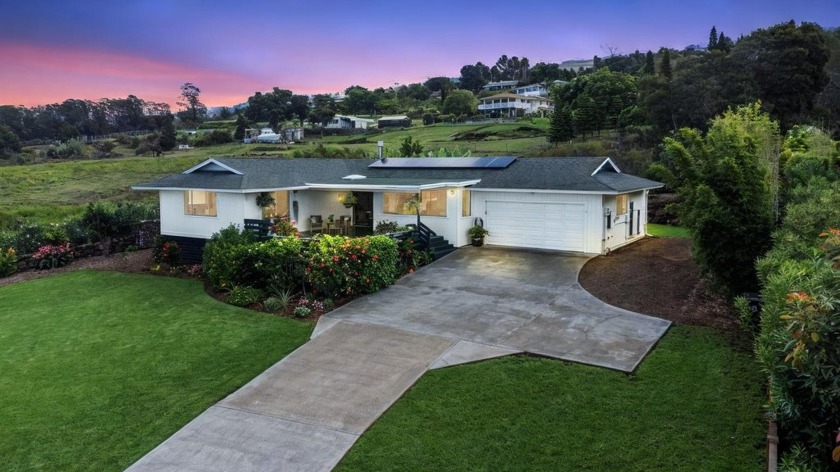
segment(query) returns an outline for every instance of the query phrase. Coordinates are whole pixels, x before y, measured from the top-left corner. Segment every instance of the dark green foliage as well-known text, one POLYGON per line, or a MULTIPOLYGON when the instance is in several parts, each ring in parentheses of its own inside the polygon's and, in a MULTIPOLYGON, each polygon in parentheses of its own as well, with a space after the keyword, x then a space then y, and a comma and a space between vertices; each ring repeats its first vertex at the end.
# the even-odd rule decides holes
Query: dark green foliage
POLYGON ((452 90, 443 102, 441 110, 443 114, 466 115, 471 115, 477 110, 477 100, 474 96, 473 93, 467 90, 452 90))
POLYGON ((645 56, 645 64, 642 70, 642 74, 647 75, 655 75, 655 57, 652 51, 648 51, 645 56))
POLYGON ((705 138, 696 131, 684 129, 674 138, 665 138, 666 154, 676 172, 668 179, 684 198, 680 214, 681 222, 690 229, 693 239, 693 253, 701 268, 712 277, 722 289, 732 294, 756 290, 755 262, 770 247, 770 234, 774 221, 772 208, 773 198, 768 181, 770 162, 760 151, 778 146, 777 126, 759 111, 758 104, 729 112, 714 120, 705 138))
POLYGON ((158 218, 158 206, 151 204, 144 204, 133 202, 121 202, 116 205, 104 202, 91 202, 87 207, 79 222, 90 231, 100 240, 130 231, 134 223, 158 218))
POLYGON ((164 151, 168 151, 174 149, 177 143, 176 136, 176 132, 174 124, 174 118, 170 113, 165 121, 160 130, 158 141, 160 148, 164 151))
POLYGON ((0 124, 0 157, 8 156, 14 153, 18 153, 21 149, 21 145, 19 137, 14 133, 10 127, 2 124, 0 124))
POLYGON ((261 291, 255 288, 246 286, 239 286, 233 288, 226 298, 227 303, 235 306, 246 307, 258 302, 261 296, 261 291))
POLYGON ((548 140, 553 143, 569 141, 575 137, 574 119, 570 108, 566 106, 562 106, 561 108, 557 108, 551 118, 548 140))
POLYGON ((553 94, 556 110, 568 105, 574 117, 575 132, 585 135, 599 132, 603 129, 617 127, 620 114, 624 109, 635 106, 638 90, 635 77, 626 73, 614 72, 607 68, 601 68, 594 73, 582 76, 561 87, 554 89, 553 94))
POLYGON ((423 148, 422 144, 418 141, 413 140, 412 136, 407 136, 403 141, 400 146, 399 152, 401 157, 414 157, 421 156, 423 152, 423 148))
POLYGON ((213 130, 209 133, 202 134, 195 139, 194 144, 197 147, 210 146, 229 143, 233 142, 233 139, 231 135, 228 131, 216 129, 218 130, 213 130))
POLYGON ((229 289, 234 286, 234 274, 236 270, 235 256, 240 247, 246 246, 256 242, 256 236, 250 231, 238 229, 235 225, 231 225, 214 234, 206 244, 203 251, 203 271, 208 281, 216 290, 229 289))
POLYGON ((731 51, 738 65, 750 72, 757 86, 760 98, 770 111, 770 115, 779 122, 783 132, 806 118, 812 109, 815 96, 825 87, 829 80, 824 67, 830 57, 823 30, 817 25, 812 23, 803 23, 798 27, 793 21, 773 26, 767 29, 759 29, 739 41, 731 51))
POLYGON ((661 57, 661 61, 660 66, 659 75, 663 76, 666 80, 671 80, 673 73, 671 64, 670 49, 664 48, 660 50, 661 57))
POLYGON ((153 260, 157 263, 164 263, 172 267, 180 266, 181 258, 181 251, 177 242, 167 240, 159 234, 155 239, 153 246, 153 260))
POLYGON ((245 137, 246 130, 248 126, 247 120, 243 114, 238 114, 236 121, 236 127, 233 136, 234 139, 238 141, 242 141, 245 137))

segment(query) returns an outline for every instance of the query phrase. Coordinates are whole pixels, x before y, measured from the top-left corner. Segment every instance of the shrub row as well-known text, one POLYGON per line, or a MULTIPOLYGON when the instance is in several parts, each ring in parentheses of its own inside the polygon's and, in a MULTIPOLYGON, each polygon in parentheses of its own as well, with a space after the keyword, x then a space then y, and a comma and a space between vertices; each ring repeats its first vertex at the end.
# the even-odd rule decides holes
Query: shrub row
POLYGON ((61 245, 67 243, 78 245, 99 242, 109 238, 130 233, 137 222, 158 218, 158 206, 131 202, 115 204, 97 202, 89 204, 84 213, 80 218, 56 224, 24 224, 14 229, 0 231, 0 248, 12 248, 20 255, 33 254, 41 247, 47 245, 61 245))
POLYGON ((212 236, 205 246, 203 262, 204 273, 208 281, 214 289, 223 291, 245 286, 266 291, 310 291, 323 298, 371 293, 391 284, 397 277, 399 253, 396 242, 387 236, 376 236, 357 238, 325 235, 314 240, 302 240, 294 236, 257 242, 249 232, 231 226, 212 236))
MULTIPOLYGON (((840 463, 832 459, 832 449, 840 459, 840 446, 836 437, 840 428, 840 228, 840 158, 831 145, 818 148, 817 144, 826 137, 817 134, 808 139, 809 144, 799 151, 787 154, 782 178, 789 184, 783 224, 773 233, 773 247, 758 263, 758 275, 763 287, 762 294, 763 302, 759 333, 756 339, 756 354, 769 380, 770 412, 779 424, 780 432, 787 447, 783 456, 781 470, 840 470, 840 463)), ((750 318, 745 302, 741 300, 743 317, 750 318)))

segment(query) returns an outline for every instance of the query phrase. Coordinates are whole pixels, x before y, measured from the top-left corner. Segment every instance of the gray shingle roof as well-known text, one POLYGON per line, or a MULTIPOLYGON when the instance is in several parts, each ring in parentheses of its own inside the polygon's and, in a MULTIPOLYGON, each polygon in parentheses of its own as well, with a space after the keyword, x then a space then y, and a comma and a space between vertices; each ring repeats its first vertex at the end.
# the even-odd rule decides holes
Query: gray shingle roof
POLYGON ((175 188, 182 189, 211 189, 241 191, 302 187, 306 184, 329 183, 364 184, 364 180, 341 180, 345 175, 358 174, 374 179, 381 179, 461 181, 481 179, 473 188, 544 190, 618 193, 661 187, 661 183, 628 174, 614 172, 609 164, 604 165, 605 157, 546 157, 542 158, 519 158, 505 169, 424 169, 388 168, 389 167, 367 168, 373 161, 365 159, 298 158, 294 159, 274 158, 263 159, 247 158, 219 158, 215 160, 242 173, 241 176, 228 173, 198 170, 188 174, 173 174, 146 184, 136 185, 136 189, 175 188), (601 166, 599 173, 591 174, 601 166))

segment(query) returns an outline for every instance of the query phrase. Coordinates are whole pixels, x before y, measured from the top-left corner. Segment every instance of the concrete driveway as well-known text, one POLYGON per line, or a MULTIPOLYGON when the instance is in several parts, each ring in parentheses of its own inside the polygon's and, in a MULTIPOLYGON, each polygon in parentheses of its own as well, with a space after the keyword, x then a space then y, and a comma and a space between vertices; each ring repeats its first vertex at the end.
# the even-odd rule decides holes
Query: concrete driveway
POLYGON ((379 292, 353 302, 321 318, 310 341, 229 396, 207 410, 130 467, 129 472, 194 472, 330 471, 364 431, 428 369, 506 355, 522 351, 631 372, 668 327, 670 322, 612 307, 592 297, 577 284, 577 273, 588 258, 549 253, 488 248, 460 250, 379 292))
MULTIPOLYGON (((578 273, 588 257, 551 252, 518 250, 494 247, 468 248, 459 250, 401 280, 395 285, 333 311, 323 317, 314 336, 341 320, 383 325, 402 330, 458 340, 499 349, 498 353, 525 352, 631 372, 668 328, 671 322, 607 305, 583 290, 577 282, 578 273)), ((477 354, 477 358, 491 357, 477 354)))

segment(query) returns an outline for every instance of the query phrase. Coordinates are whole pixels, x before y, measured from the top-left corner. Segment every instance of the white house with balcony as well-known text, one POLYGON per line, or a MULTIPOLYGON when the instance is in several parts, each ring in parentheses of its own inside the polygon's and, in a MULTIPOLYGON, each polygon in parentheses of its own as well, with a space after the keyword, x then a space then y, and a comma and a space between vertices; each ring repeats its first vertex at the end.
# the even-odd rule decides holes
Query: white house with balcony
POLYGON ((540 83, 518 87, 512 91, 517 95, 529 96, 546 97, 550 94, 545 84, 540 83))
POLYGON ((553 101, 545 97, 520 95, 509 93, 502 93, 495 95, 479 99, 478 112, 490 118, 507 117, 511 118, 530 115, 541 115, 547 112, 552 112, 554 109, 553 101))

